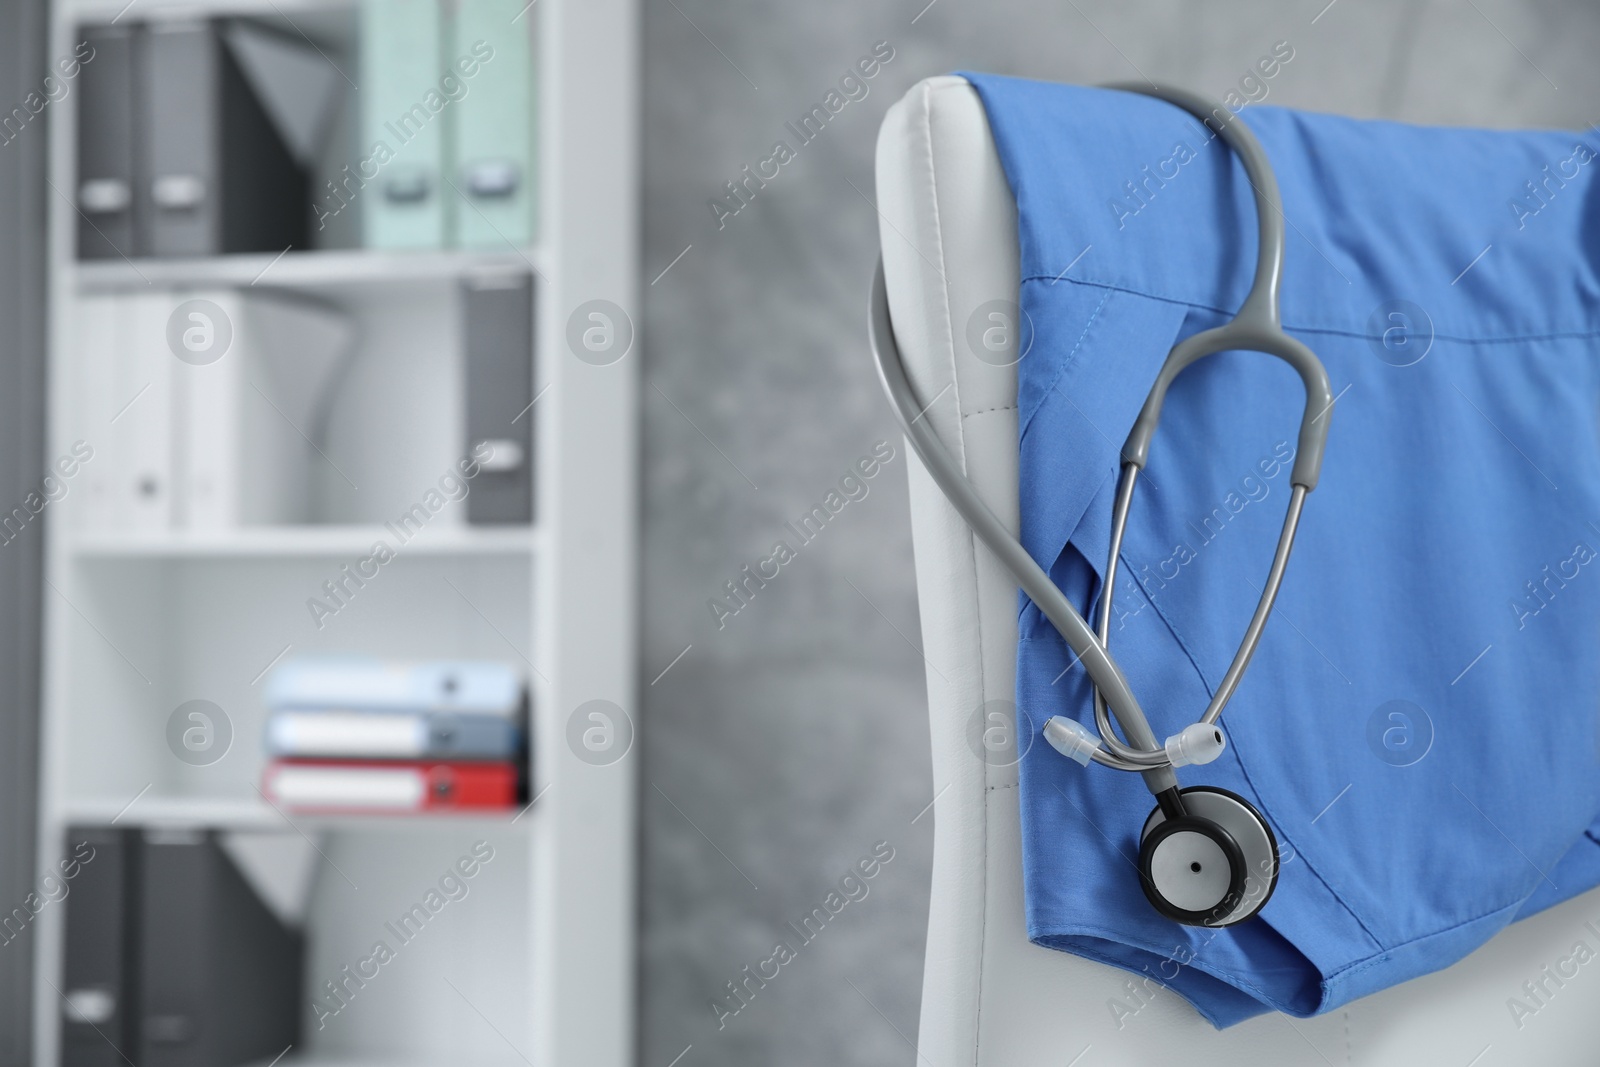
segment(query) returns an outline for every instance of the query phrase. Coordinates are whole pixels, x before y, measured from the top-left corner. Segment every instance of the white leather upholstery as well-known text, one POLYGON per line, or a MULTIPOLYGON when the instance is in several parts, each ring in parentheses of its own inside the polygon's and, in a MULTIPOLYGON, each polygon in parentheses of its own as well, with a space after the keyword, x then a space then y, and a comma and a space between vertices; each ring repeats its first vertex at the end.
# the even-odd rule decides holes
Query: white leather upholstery
MULTIPOLYGON (((974 718, 984 701, 1014 699, 1016 585, 968 530, 912 455, 910 495, 932 733, 935 853, 917 1062, 928 1067, 1049 1067, 1172 1064, 1182 1067, 1306 1064, 1482 1064, 1600 1064, 1600 961, 1580 965, 1570 959, 1577 942, 1600 954, 1600 896, 1592 892, 1513 927, 1458 965, 1309 1021, 1271 1014, 1219 1033, 1176 996, 1149 981, 1134 995, 1127 972, 1028 944, 1024 930, 1016 767, 988 767, 971 746, 974 718), (1557 985, 1540 972, 1558 966, 1574 974, 1557 985), (1514 996, 1537 1012, 1514 1018, 1508 1000, 1514 996), (1548 994, 1532 1001, 1521 986, 1542 981, 1548 994)), ((976 308, 993 299, 1016 300, 1019 273, 1015 209, 977 93, 960 77, 923 80, 889 111, 880 132, 876 161, 881 241, 893 320, 907 369, 936 429, 998 514, 1016 529, 1017 424, 1015 371, 975 359, 967 344, 967 322, 976 308)), ((1084 773, 1117 773, 1093 766, 1084 773)))

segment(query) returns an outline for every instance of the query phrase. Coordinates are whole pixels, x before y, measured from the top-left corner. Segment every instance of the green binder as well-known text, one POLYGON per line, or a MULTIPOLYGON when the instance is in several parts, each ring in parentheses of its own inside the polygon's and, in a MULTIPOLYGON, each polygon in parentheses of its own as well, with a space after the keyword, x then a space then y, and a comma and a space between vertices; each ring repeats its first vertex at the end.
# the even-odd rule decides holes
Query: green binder
POLYGON ((372 248, 439 248, 447 243, 445 199, 450 190, 441 180, 453 104, 445 104, 439 86, 444 65, 442 43, 443 18, 439 0, 363 0, 361 11, 361 155, 377 173, 360 191, 365 246, 372 248), (374 151, 381 144, 388 152, 374 151))
POLYGON ((476 73, 468 81, 469 93, 451 107, 454 135, 451 195, 457 245, 464 248, 504 248, 526 246, 533 239, 535 195, 533 137, 534 98, 531 25, 537 11, 524 0, 458 0, 450 36, 453 60, 469 56, 480 61, 476 73))

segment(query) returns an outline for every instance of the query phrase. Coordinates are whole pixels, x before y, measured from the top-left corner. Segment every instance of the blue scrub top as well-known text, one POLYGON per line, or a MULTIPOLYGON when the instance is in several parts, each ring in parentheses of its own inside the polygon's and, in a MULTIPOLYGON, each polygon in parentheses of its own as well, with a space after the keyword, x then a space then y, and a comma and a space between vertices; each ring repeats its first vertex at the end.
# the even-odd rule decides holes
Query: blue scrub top
MULTIPOLYGON (((1273 1009, 1305 1017, 1457 961, 1511 922, 1600 884, 1600 738, 1600 286, 1596 180, 1600 142, 1589 133, 1426 128, 1251 106, 1241 116, 1266 148, 1280 183, 1288 233, 1282 300, 1284 326, 1325 361, 1337 397, 1319 489, 1310 495, 1282 593, 1251 668, 1223 718, 1230 746, 1217 763, 1179 772, 1183 785, 1218 785, 1250 799, 1273 825, 1283 856, 1280 885, 1257 919, 1221 931, 1180 926, 1153 911, 1137 884, 1138 833, 1153 803, 1139 776, 1073 764, 1041 742, 1027 746, 1019 768, 1028 933, 1033 941, 1147 974, 1181 994, 1218 1027, 1273 1009)), ((1173 342, 1225 321, 1244 299, 1254 267, 1257 229, 1250 187, 1231 151, 1185 111, 1141 95, 973 74, 1019 209, 1021 304, 1033 324, 1034 345, 1018 366, 1022 542, 1088 616, 1100 587, 1120 445, 1173 342)), ((1111 646, 1162 738, 1197 719, 1224 673, 1256 603, 1283 519, 1304 393, 1289 366, 1262 354, 1230 352, 1204 359, 1177 379, 1134 502, 1114 605, 1111 646)), ((1087 678, 1048 621, 1023 600, 1018 657, 1019 728, 1034 735, 1052 713, 1094 724, 1087 678)))

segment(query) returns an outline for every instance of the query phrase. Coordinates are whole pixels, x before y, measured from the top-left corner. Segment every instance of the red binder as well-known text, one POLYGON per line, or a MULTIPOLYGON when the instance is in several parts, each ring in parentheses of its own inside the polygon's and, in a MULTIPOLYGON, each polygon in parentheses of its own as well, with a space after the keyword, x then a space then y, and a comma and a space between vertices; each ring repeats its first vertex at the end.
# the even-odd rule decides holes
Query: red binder
POLYGON ((273 803, 292 810, 322 812, 401 813, 440 810, 513 808, 517 798, 517 767, 509 762, 363 762, 283 759, 271 762, 264 772, 263 791, 273 803))

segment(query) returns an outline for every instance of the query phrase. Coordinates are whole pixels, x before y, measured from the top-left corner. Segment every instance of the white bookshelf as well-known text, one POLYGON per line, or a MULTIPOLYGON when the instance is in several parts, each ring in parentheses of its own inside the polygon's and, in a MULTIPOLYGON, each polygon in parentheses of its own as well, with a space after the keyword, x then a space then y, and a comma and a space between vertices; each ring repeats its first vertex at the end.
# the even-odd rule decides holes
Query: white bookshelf
MULTIPOLYGON (((261 288, 308 294, 346 310, 366 339, 353 367, 366 367, 328 448, 366 495, 305 525, 135 531, 85 527, 76 490, 45 510, 46 548, 39 870, 55 866, 69 826, 208 827, 238 835, 277 834, 312 842, 320 855, 305 917, 307 997, 473 840, 489 840, 498 856, 434 942, 394 965, 343 1015, 318 1032, 308 1007, 299 1044, 280 1063, 382 1067, 460 1064, 621 1067, 634 1061, 635 819, 638 753, 595 766, 568 748, 568 717, 588 700, 609 700, 636 717, 637 350, 607 367, 581 361, 568 349, 568 316, 590 299, 637 311, 637 20, 633 0, 539 0, 525 12, 536 42, 538 235, 531 247, 410 253, 345 249, 184 259, 77 262, 75 254, 75 94, 50 105, 50 204, 50 456, 63 454, 81 433, 86 402, 74 331, 84 301, 102 294, 261 288), (256 791, 263 765, 261 679, 284 656, 326 653, 418 658, 497 658, 518 665, 531 688, 531 804, 519 811, 414 817, 285 815, 256 791), (463 512, 422 530, 370 586, 319 630, 308 623, 303 602, 337 564, 359 557, 385 532, 381 520, 460 454, 459 283, 481 272, 530 271, 534 279, 535 524, 468 526, 463 512), (187 699, 210 699, 228 711, 234 734, 227 756, 206 767, 184 765, 166 747, 164 725, 173 708, 187 699), (435 412, 395 430, 384 415, 394 410, 435 412)), ((355 0, 141 0, 120 17, 134 21, 171 13, 247 14, 318 30, 353 25, 355 0)), ((36 919, 35 1064, 59 1063, 62 939, 68 906, 48 905, 36 919)), ((69 54, 79 22, 110 21, 127 0, 54 0, 50 56, 69 54)))

